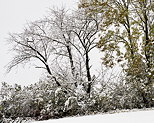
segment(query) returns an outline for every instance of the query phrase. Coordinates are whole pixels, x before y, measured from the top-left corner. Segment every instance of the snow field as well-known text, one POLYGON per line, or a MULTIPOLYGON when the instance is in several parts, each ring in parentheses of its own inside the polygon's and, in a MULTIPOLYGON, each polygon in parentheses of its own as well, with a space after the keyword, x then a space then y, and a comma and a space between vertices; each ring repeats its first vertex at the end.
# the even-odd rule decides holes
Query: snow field
POLYGON ((154 123, 154 110, 147 110, 143 111, 138 111, 126 112, 110 114, 106 114, 102 115, 102 114, 86 116, 79 117, 65 118, 53 120, 40 121, 34 122, 32 123, 154 123))

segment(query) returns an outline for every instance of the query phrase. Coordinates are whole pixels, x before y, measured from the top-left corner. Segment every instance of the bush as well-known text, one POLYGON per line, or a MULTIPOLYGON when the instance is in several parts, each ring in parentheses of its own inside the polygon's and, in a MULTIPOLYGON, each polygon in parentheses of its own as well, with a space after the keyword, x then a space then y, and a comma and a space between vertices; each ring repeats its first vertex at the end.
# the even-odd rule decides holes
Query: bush
POLYGON ((108 83, 102 86, 102 88, 98 89, 93 86, 91 93, 89 98, 89 94, 85 93, 84 88, 80 88, 80 91, 72 90, 71 92, 69 86, 59 87, 54 85, 49 81, 40 81, 40 82, 23 88, 19 85, 12 86, 7 84, 8 83, 3 83, 0 93, 1 100, 0 105, 0 117, 8 120, 10 117, 13 121, 19 117, 22 118, 32 117, 31 118, 39 120, 44 120, 54 118, 59 118, 69 116, 80 115, 95 114, 101 112, 106 112, 118 109, 118 110, 125 109, 141 108, 154 106, 153 96, 154 92, 153 88, 143 88, 143 86, 130 83, 123 81, 116 83, 108 83), (144 101, 148 101, 148 104, 144 101))

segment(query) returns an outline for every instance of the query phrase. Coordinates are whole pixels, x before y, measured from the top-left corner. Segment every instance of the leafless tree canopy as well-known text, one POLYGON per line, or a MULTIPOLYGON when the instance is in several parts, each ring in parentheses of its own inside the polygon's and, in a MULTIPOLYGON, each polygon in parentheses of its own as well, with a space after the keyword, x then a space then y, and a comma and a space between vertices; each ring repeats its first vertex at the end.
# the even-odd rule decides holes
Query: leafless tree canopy
MULTIPOLYGON (((51 75, 57 80, 55 76, 54 74, 57 74, 50 64, 58 65, 57 69, 63 69, 63 70, 69 66, 70 74, 64 77, 65 78, 71 76, 75 79, 80 79, 86 77, 89 82, 88 86, 87 93, 90 93, 91 83, 91 74, 90 69, 91 67, 89 62, 90 60, 89 54, 92 49, 96 47, 96 38, 98 30, 98 17, 87 16, 84 11, 76 11, 72 14, 68 13, 65 9, 55 10, 50 9, 50 15, 41 20, 29 23, 25 28, 22 33, 18 34, 10 34, 10 40, 14 45, 13 50, 17 52, 17 54, 9 64, 8 67, 8 72, 14 67, 20 64, 24 64, 35 58, 42 63, 42 66, 37 66, 37 68, 43 68, 51 75), (83 74, 85 70, 87 74, 83 74), (65 64, 67 62, 70 64, 65 64)), ((60 86, 61 84, 57 81, 57 85, 60 86)))

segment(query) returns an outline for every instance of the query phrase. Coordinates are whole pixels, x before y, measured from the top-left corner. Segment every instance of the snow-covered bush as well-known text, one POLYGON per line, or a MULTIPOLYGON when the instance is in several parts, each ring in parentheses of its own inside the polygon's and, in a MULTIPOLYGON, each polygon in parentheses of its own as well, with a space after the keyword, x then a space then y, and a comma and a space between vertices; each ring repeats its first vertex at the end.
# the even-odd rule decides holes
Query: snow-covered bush
POLYGON ((78 105, 77 97, 72 97, 74 96, 70 97, 66 100, 64 107, 64 111, 65 109, 66 111, 69 110, 76 108, 78 105))
MULTIPOLYGON (((141 108, 146 107, 145 101, 144 97, 151 99, 154 94, 153 88, 145 88, 141 85, 137 84, 139 85, 125 82, 127 81, 121 81, 114 83, 110 82, 102 85, 98 88, 93 85, 91 91, 90 95, 86 93, 82 84, 79 85, 75 88, 71 89, 70 86, 64 86, 58 87, 49 81, 45 80, 40 80, 39 83, 33 84, 28 86, 22 87, 20 85, 16 85, 12 86, 5 83, 1 84, 3 85, 0 91, 0 117, 7 120, 11 117, 11 120, 16 120, 16 118, 25 118, 30 117, 39 120, 43 120, 53 118, 59 118, 69 116, 80 115, 95 114, 101 112, 107 112, 112 110, 121 109, 126 109, 141 108)), ((150 107, 154 106, 154 100, 149 100, 150 107)))

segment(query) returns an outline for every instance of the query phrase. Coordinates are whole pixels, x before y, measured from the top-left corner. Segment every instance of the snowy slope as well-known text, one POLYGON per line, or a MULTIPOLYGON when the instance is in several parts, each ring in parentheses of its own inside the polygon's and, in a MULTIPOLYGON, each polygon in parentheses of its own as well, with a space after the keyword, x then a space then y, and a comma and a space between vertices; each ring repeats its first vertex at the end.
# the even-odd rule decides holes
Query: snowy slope
POLYGON ((44 121, 32 122, 35 123, 154 123, 154 110, 148 110, 146 111, 139 111, 135 112, 135 111, 119 113, 112 114, 108 114, 100 115, 102 114, 90 116, 77 117, 69 118, 65 118, 54 120, 50 120, 44 121))

